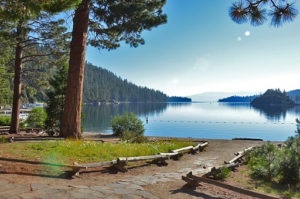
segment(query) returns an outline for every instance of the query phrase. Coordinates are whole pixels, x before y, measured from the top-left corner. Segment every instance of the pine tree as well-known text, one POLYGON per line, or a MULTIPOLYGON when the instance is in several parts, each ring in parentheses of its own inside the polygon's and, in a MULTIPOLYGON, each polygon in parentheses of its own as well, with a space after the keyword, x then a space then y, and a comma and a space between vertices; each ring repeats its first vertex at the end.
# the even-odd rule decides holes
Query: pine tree
POLYGON ((14 69, 14 83, 12 117, 12 122, 10 130, 10 133, 19 133, 19 124, 20 102, 22 86, 22 77, 23 65, 28 62, 32 62, 37 61, 44 57, 52 55, 53 56, 60 56, 65 53, 64 42, 69 35, 65 33, 67 29, 63 26, 64 22, 63 20, 53 21, 45 11, 54 12, 58 12, 65 9, 64 4, 59 0, 5 0, 0 2, 0 17, 2 24, 0 25, 6 24, 1 28, 0 37, 8 40, 13 47, 15 52, 14 69), (46 48, 46 52, 40 52, 34 51, 37 44, 46 48))
POLYGON ((5 66, 0 64, 0 106, 3 105, 9 104, 11 102, 10 98, 11 94, 9 84, 9 80, 8 82, 9 75, 5 66))
POLYGON ((233 21, 240 24, 250 22, 251 25, 256 26, 264 24, 269 15, 271 18, 271 26, 280 26, 284 23, 290 22, 294 20, 298 13, 294 6, 294 4, 287 0, 238 0, 232 4, 229 10, 229 14, 233 21))
MULTIPOLYGON (((11 93, 9 83, 9 81, 8 81, 11 75, 8 71, 8 67, 7 67, 10 57, 11 59, 11 54, 10 50, 12 50, 8 47, 8 43, 0 37, 0 80, 0 106, 3 105, 10 104, 11 102, 11 93)), ((0 26, 0 32, 2 28, 0 26)))
POLYGON ((118 48, 123 41, 133 47, 136 47, 140 44, 144 44, 144 41, 141 37, 141 33, 145 30, 151 30, 151 28, 166 23, 166 15, 162 13, 162 8, 165 4, 167 0, 145 0, 133 1, 111 0, 82 0, 75 12, 73 20, 73 27, 70 54, 69 68, 66 97, 62 127, 62 135, 66 137, 81 138, 81 111, 85 57, 87 43, 100 49, 107 49, 109 50, 118 48), (88 40, 88 35, 92 36, 88 40))
POLYGON ((56 134, 60 132, 60 127, 62 118, 64 102, 65 100, 65 95, 67 80, 68 69, 68 65, 67 63, 63 63, 60 67, 59 65, 56 75, 49 81, 51 86, 51 90, 47 92, 47 96, 48 96, 46 112, 47 112, 47 118, 45 122, 45 126, 47 131, 50 135, 56 134))

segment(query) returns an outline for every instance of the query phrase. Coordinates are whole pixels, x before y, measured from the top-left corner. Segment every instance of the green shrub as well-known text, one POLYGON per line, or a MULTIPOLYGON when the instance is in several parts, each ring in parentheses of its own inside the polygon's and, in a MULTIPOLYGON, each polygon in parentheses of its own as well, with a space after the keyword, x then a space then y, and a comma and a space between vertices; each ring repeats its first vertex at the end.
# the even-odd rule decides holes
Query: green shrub
POLYGON ((35 128, 44 128, 45 124, 45 121, 47 117, 47 115, 44 109, 39 107, 35 107, 37 108, 33 108, 28 117, 26 121, 28 127, 35 128))
MULTIPOLYGON (((11 117, 9 116, 0 116, 0 126, 10 126, 11 124, 11 117)), ((20 128, 24 128, 26 125, 24 120, 20 119, 20 128)))
POLYGON ((217 173, 215 177, 218 179, 225 179, 229 177, 231 173, 231 170, 229 168, 225 167, 221 167, 220 170, 222 172, 218 173, 217 173))
POLYGON ((254 149, 250 154, 250 159, 248 163, 248 167, 249 166, 251 171, 250 173, 253 178, 261 179, 269 181, 271 181, 273 177, 277 175, 276 161, 278 156, 278 150, 275 145, 271 144, 268 141, 268 143, 254 149))
POLYGON ((132 113, 126 113, 123 115, 118 115, 114 117, 111 121, 111 124, 113 132, 114 135, 121 136, 126 132, 129 132, 136 135, 137 136, 143 136, 144 132, 144 126, 141 120, 138 118, 132 113))
POLYGON ((292 193, 289 191, 284 191, 282 195, 283 195, 283 198, 288 199, 292 198, 293 197, 293 193, 292 193))
POLYGON ((0 116, 0 126, 10 126, 11 124, 11 117, 9 116, 0 116))
POLYGON ((287 148, 285 148, 281 150, 281 151, 278 158, 278 172, 280 176, 280 179, 281 183, 286 184, 294 184, 298 182, 299 180, 299 157, 294 151, 287 148))

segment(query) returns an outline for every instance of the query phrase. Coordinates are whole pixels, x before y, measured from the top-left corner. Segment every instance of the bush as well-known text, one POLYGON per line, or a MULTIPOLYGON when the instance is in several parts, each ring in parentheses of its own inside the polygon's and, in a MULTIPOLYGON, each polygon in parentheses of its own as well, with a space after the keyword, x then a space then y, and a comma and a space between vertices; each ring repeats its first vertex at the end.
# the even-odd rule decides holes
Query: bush
POLYGON ((44 128, 45 124, 45 121, 47 117, 47 115, 44 109, 39 107, 35 107, 37 108, 33 108, 28 117, 26 121, 28 127, 35 128, 44 128))
MULTIPOLYGON (((9 116, 0 116, 0 126, 10 126, 11 124, 11 117, 9 116)), ((26 125, 25 126, 25 121, 21 119, 20 120, 20 128, 24 128, 26 125)))
POLYGON ((113 134, 117 136, 121 136, 121 138, 126 131, 128 133, 126 134, 131 134, 136 135, 133 137, 142 136, 143 136, 144 132, 144 126, 141 120, 138 118, 132 113, 126 113, 123 115, 118 115, 114 117, 111 121, 112 131, 113 129, 113 134))
POLYGON ((221 172, 216 174, 216 176, 214 176, 218 179, 222 179, 221 180, 225 179, 229 177, 231 173, 231 170, 229 168, 225 167, 221 167, 220 170, 221 172))
POLYGON ((273 177, 277 175, 276 160, 277 162, 278 153, 278 149, 272 144, 268 143, 263 145, 262 146, 255 149, 250 153, 250 162, 249 160, 248 165, 250 168, 251 172, 251 176, 254 178, 261 179, 269 181, 271 181, 273 177))
POLYGON ((298 182, 300 177, 299 170, 300 161, 299 160, 299 153, 297 149, 297 142, 299 142, 299 139, 289 139, 288 142, 285 147, 281 150, 278 159, 278 172, 280 176, 280 179, 281 183, 288 184, 294 184, 298 182), (295 142, 292 145, 291 142, 295 142), (290 147, 288 144, 291 144, 290 147))
POLYGON ((0 126, 10 126, 11 124, 11 117, 7 116, 0 116, 0 126))

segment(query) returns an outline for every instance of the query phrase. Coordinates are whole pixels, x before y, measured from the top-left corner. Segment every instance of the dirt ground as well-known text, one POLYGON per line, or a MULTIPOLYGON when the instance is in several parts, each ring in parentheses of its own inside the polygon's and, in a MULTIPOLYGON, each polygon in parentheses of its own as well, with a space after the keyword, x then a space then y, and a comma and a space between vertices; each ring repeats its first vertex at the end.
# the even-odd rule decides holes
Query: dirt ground
MULTIPOLYGON (((11 183, 16 184, 41 183, 54 184, 58 186, 70 183, 74 185, 83 185, 87 186, 98 185, 103 185, 107 183, 119 181, 134 176, 146 175, 150 176, 159 173, 165 173, 174 172, 184 168, 195 169, 205 166, 205 162, 201 162, 201 159, 206 160, 212 160, 214 165, 218 165, 235 157, 234 152, 240 151, 248 147, 262 144, 264 142, 258 141, 236 140, 207 140, 209 144, 204 151, 195 155, 189 154, 184 155, 179 161, 168 160, 168 166, 164 166, 160 167, 152 164, 141 163, 141 164, 129 167, 128 172, 124 173, 120 172, 116 173, 108 167, 104 168, 82 171, 79 177, 69 178, 65 175, 68 169, 64 168, 51 168, 54 170, 50 170, 51 166, 40 165, 33 162, 20 162, 11 159, 14 157, 0 157, 0 165, 2 165, 0 174, 0 178, 8 181, 11 183), (200 162, 196 164, 196 161, 200 162)), ((186 184, 181 179, 169 182, 163 182, 145 186, 144 188, 151 193, 159 198, 206 198, 210 199, 223 198, 247 198, 246 196, 240 195, 218 187, 204 183, 194 191, 184 186, 186 184)), ((203 141, 205 140, 197 139, 197 141, 203 141)), ((110 140, 115 138, 106 138, 110 140)))

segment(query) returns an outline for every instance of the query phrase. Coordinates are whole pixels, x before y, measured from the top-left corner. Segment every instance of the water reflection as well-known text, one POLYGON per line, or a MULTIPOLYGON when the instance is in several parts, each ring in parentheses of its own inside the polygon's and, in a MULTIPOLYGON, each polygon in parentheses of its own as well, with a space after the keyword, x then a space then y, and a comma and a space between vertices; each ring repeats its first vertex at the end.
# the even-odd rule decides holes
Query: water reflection
POLYGON ((177 107, 188 106, 192 103, 128 103, 124 104, 119 104, 99 105, 101 106, 93 105, 85 105, 83 109, 84 116, 83 121, 83 125, 84 131, 91 132, 106 132, 110 127, 110 122, 113 117, 118 114, 123 114, 127 112, 132 112, 140 117, 153 116, 163 113, 167 108, 168 106, 177 107))
POLYGON ((110 121, 114 115, 123 114, 126 112, 133 112, 145 123, 145 135, 152 136, 192 137, 196 138, 232 139, 238 137, 260 138, 266 140, 276 140, 280 141, 284 140, 289 136, 294 135, 295 127, 295 119, 299 117, 300 111, 300 106, 296 106, 290 109, 274 107, 253 107, 248 103, 136 103, 134 104, 104 105, 96 106, 86 105, 83 110, 85 115, 83 125, 85 131, 90 132, 111 132, 110 121))
POLYGON ((255 110, 256 110, 261 114, 265 116, 268 120, 272 121, 276 121, 285 120, 287 113, 287 111, 295 112, 294 107, 288 106, 272 106, 268 105, 266 106, 253 106, 255 110))
POLYGON ((298 115, 300 114, 300 107, 299 105, 293 106, 253 106, 249 104, 251 103, 220 103, 221 105, 231 107, 229 108, 236 109, 252 109, 256 112, 263 116, 268 120, 273 122, 274 121, 286 120, 287 113, 298 115))

